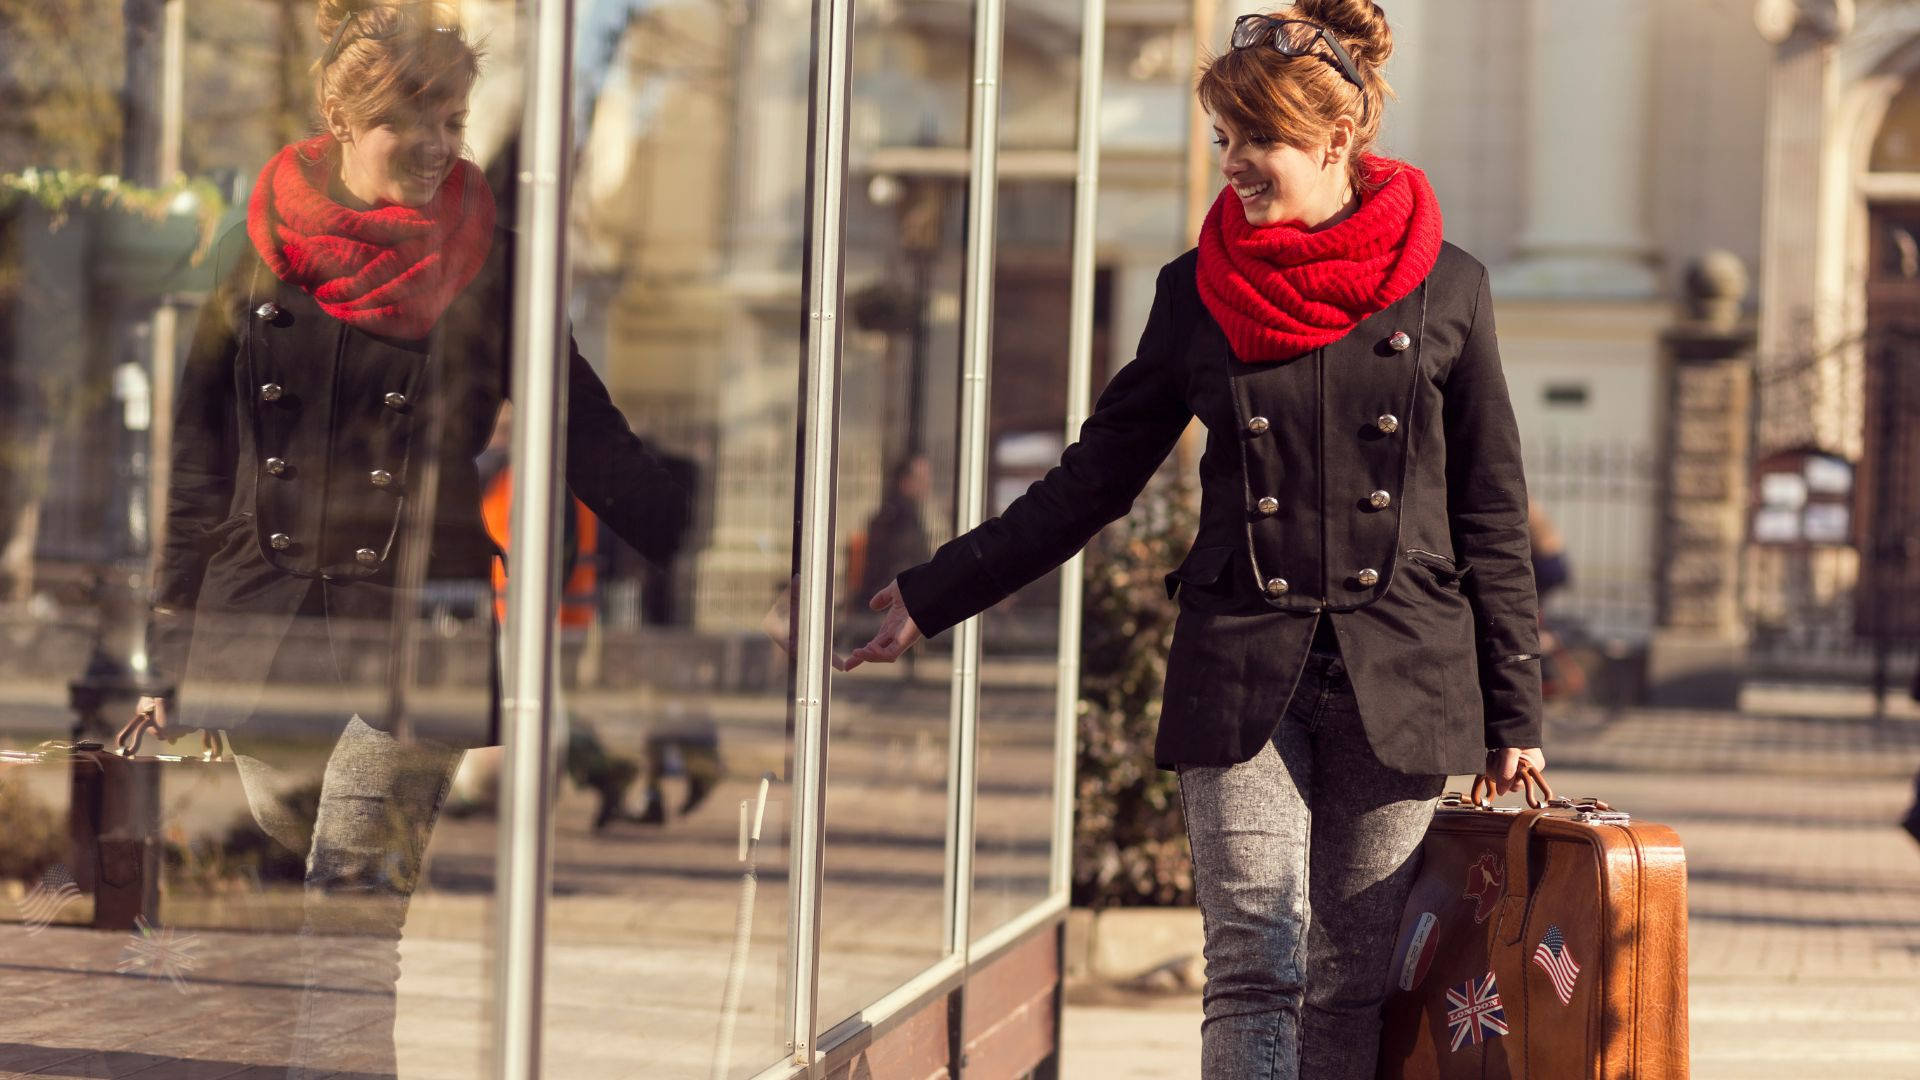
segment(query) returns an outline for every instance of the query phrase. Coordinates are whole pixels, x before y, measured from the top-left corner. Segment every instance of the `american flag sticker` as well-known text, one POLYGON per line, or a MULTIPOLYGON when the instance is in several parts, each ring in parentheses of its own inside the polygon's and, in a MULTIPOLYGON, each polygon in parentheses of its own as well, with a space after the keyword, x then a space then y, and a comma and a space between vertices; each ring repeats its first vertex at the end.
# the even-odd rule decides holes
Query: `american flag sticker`
POLYGON ((1397 984, 1401 990, 1410 992, 1419 984, 1426 974, 1433 958, 1437 940, 1434 934, 1437 918, 1432 912, 1423 912, 1418 918, 1408 943, 1397 984))
POLYGON ((1532 962, 1544 970, 1563 1004, 1570 1004, 1575 985, 1580 968, 1566 944, 1559 926, 1550 924, 1532 956, 1532 962))
POLYGON ((1456 1051, 1469 1043, 1477 1045, 1492 1037, 1508 1034, 1509 1030, 1494 974, 1490 972, 1482 980, 1468 980, 1458 988, 1450 988, 1446 991, 1447 1019, 1451 1033, 1451 1050, 1456 1051))
POLYGON ((37 934, 53 922, 64 908, 80 898, 81 894, 67 866, 56 864, 45 871, 42 880, 18 903, 23 923, 31 934, 37 934))

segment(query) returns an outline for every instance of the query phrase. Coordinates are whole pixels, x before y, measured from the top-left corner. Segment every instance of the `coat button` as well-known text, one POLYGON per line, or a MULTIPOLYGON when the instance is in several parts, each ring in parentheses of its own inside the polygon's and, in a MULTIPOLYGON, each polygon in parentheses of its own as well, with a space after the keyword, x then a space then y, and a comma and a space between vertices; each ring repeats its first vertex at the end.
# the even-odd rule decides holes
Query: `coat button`
POLYGON ((394 478, 390 471, 380 469, 374 469, 369 474, 369 481, 375 488, 387 488, 393 484, 394 478))
POLYGON ((1359 571, 1355 576, 1358 583, 1362 587, 1371 587, 1379 583, 1379 573, 1370 567, 1359 571))
POLYGON ((1257 512, 1263 516, 1270 516, 1276 514, 1280 506, 1277 498, 1269 496, 1259 498, 1256 504, 1257 512))
POLYGON ((389 392, 383 397, 384 404, 388 407, 399 411, 407 407, 408 400, 405 394, 397 392, 389 392))
POLYGON ((272 322, 278 318, 282 310, 275 304, 271 302, 264 302, 255 309, 254 314, 258 319, 267 322, 272 322))
POLYGON ((271 475, 277 477, 284 476, 288 469, 287 461, 278 457, 268 457, 264 463, 265 469, 271 475))
POLYGON ((1256 436, 1265 434, 1270 429, 1270 423, 1268 419, 1262 416, 1254 416, 1247 422, 1246 429, 1249 434, 1256 436))
POLYGON ((288 534, 276 532, 270 535, 269 542, 270 547, 277 551, 285 551, 293 545, 293 538, 288 534))
POLYGON ((379 553, 370 548, 360 548, 355 551, 355 560, 362 565, 368 566, 377 565, 380 561, 379 553))
POLYGON ((1404 331, 1395 331, 1389 338, 1387 343, 1392 350, 1396 352, 1406 351, 1412 344, 1412 338, 1404 331))
POLYGON ((1374 422, 1375 426, 1383 434, 1394 434, 1398 429, 1401 423, 1395 415, 1389 413, 1380 415, 1374 422))
POLYGON ((1368 495, 1368 503, 1372 508, 1378 510, 1387 508, 1391 503, 1392 499, 1391 494, 1384 490, 1375 490, 1368 495))
POLYGON ((1270 597, 1278 597, 1286 593, 1290 588, 1289 584, 1284 578, 1275 577, 1267 580, 1264 586, 1265 593, 1270 597))
POLYGON ((270 382, 260 386, 259 391, 260 400, 264 402, 276 402, 284 396, 284 389, 281 384, 270 382))

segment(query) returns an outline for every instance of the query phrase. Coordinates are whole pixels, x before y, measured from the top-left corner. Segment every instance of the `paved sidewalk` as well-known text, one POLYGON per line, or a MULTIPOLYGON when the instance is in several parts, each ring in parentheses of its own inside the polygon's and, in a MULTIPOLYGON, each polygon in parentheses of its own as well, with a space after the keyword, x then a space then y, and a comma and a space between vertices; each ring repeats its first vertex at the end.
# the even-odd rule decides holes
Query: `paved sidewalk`
MULTIPOLYGON (((1553 732, 1549 777, 1562 794, 1597 795, 1636 815, 1673 825, 1689 853, 1691 1019, 1694 1080, 1920 1080, 1920 848, 1895 825, 1912 795, 1912 777, 1920 762, 1920 725, 1904 718, 1876 726, 1862 718, 1776 714, 1765 696, 1749 699, 1749 713, 1639 712, 1605 725, 1553 732)), ((1199 998, 1131 995, 1082 987, 1069 995, 1064 1071, 1069 1080, 1197 1077, 1199 998)))

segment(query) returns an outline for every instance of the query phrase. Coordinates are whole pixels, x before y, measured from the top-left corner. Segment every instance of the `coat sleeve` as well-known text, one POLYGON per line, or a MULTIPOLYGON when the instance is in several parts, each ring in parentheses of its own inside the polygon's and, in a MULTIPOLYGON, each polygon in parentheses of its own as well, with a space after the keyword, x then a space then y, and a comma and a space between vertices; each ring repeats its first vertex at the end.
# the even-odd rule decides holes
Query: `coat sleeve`
POLYGON ((1489 283, 1484 268, 1465 346, 1446 380, 1444 412, 1450 528, 1456 556, 1473 567, 1461 583, 1475 618, 1480 680, 1485 708, 1485 734, 1488 747, 1538 747, 1541 743, 1541 679, 1537 601, 1531 564, 1527 498, 1518 430, 1500 362, 1489 283))
POLYGON ((166 528, 152 592, 148 650, 151 669, 165 678, 177 678, 183 668, 192 633, 193 615, 210 559, 231 506, 236 470, 237 415, 234 397, 234 363, 239 342, 231 290, 223 281, 202 305, 176 396, 165 520, 166 528))
POLYGON ((631 427, 611 399, 604 384, 570 338, 566 465, 566 479, 571 492, 618 536, 651 562, 664 565, 679 551, 691 517, 690 495, 673 474, 631 427))
POLYGON ((924 634, 934 635, 990 607, 1071 557, 1108 523, 1124 515, 1179 438, 1192 417, 1178 372, 1177 355, 1188 320, 1177 309, 1184 289, 1177 283, 1179 267, 1191 272, 1191 261, 1182 259, 1161 270, 1154 302, 1135 358, 1114 376, 1059 464, 997 516, 940 547, 931 560, 901 573, 897 579, 907 610, 924 634))

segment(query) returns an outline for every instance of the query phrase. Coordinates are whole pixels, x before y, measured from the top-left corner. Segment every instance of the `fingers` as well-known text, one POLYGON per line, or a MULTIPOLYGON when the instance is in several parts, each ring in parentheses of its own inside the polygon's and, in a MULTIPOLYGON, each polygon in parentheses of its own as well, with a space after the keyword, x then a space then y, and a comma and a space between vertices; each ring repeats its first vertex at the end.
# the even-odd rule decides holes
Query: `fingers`
POLYGON ((896 580, 890 583, 872 596, 867 603, 870 610, 883 611, 896 605, 899 601, 900 596, 896 580))

